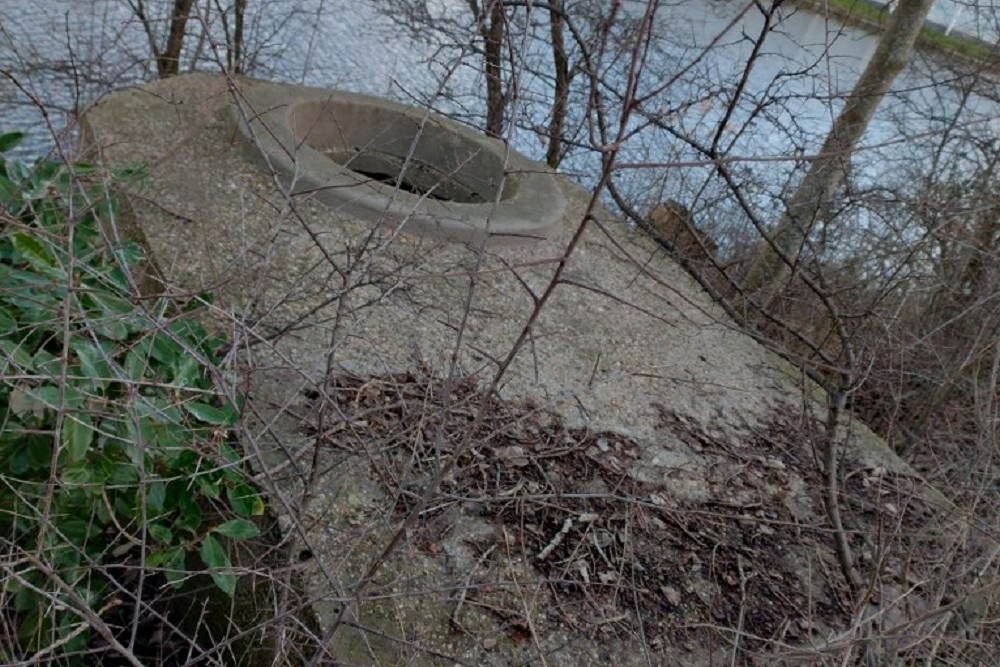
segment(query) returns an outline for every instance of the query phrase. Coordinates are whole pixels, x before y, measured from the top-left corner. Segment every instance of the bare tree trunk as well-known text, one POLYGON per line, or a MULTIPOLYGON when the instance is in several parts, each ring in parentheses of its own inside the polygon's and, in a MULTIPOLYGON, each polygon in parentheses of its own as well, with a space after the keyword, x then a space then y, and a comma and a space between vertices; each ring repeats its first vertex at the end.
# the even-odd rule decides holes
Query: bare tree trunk
POLYGON ((244 22, 246 7, 246 0, 235 0, 234 7, 234 29, 232 49, 233 54, 232 59, 232 73, 237 74, 241 74, 244 70, 243 54, 244 36, 245 29, 244 22))
POLYGON ((468 4, 477 21, 480 35, 484 41, 484 70, 487 87, 487 118, 485 131, 488 136, 500 137, 503 133, 506 100, 503 89, 502 64, 503 48, 506 31, 506 16, 503 0, 487 0, 487 4, 481 6, 477 0, 468 0, 468 4))
POLYGON ((840 183, 852 153, 893 81, 904 68, 934 0, 900 0, 881 38, 877 48, 838 116, 817 157, 791 199, 783 216, 771 236, 771 240, 747 278, 746 289, 757 293, 765 303, 773 298, 788 275, 794 259, 825 206, 840 183))
POLYGON ((549 144, 547 148, 546 163, 553 169, 557 168, 562 158, 562 143, 561 139, 566 115, 570 83, 570 72, 565 48, 564 31, 564 0, 551 0, 549 7, 551 41, 555 79, 555 86, 551 120, 549 126, 549 144))
POLYGON ((142 27, 148 42, 150 53, 154 58, 159 66, 159 50, 153 25, 146 11, 143 0, 127 0, 130 7, 142 27))
POLYGON ((499 137, 503 133, 505 98, 503 91, 502 69, 501 65, 503 45, 505 34, 505 14, 502 0, 493 0, 490 10, 490 16, 488 25, 483 25, 485 41, 485 72, 487 84, 487 96, 488 100, 486 134, 490 136, 499 137))
POLYGON ((168 37, 164 50, 156 55, 157 68, 160 78, 166 78, 179 73, 180 56, 184 41, 186 24, 190 15, 194 0, 174 0, 174 6, 170 20, 168 37))

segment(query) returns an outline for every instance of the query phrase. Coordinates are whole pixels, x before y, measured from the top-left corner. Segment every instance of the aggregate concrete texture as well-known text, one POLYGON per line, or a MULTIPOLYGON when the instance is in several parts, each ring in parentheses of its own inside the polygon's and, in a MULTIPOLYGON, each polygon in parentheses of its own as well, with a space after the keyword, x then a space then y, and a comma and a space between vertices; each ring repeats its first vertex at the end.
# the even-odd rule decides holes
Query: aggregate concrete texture
MULTIPOLYGON (((288 451, 309 442, 289 409, 330 373, 346 371, 363 377, 402 372, 473 375, 486 384, 523 331, 538 297, 552 279, 569 240, 583 221, 589 194, 562 178, 522 179, 508 224, 534 230, 516 245, 490 244, 484 252, 482 231, 455 234, 460 217, 444 230, 406 213, 422 195, 371 182, 364 202, 320 194, 336 177, 350 187, 357 177, 333 169, 323 150, 336 148, 332 139, 314 139, 319 148, 292 161, 284 120, 271 114, 285 99, 327 100, 328 93, 194 73, 115 93, 97 102, 84 117, 83 141, 105 164, 145 163, 151 178, 127 191, 133 214, 120 231, 142 237, 169 289, 216 292, 215 313, 221 323, 239 321, 252 328, 238 330, 261 423, 260 438, 288 451), (376 225, 371 220, 374 197, 383 197, 387 219, 376 225)), ((782 406, 803 406, 802 380, 795 370, 735 328, 683 270, 665 258, 656 242, 635 233, 598 207, 552 296, 499 385, 502 398, 552 409, 571 425, 626 434, 641 445, 630 475, 683 502, 701 502, 719 489, 705 482, 721 464, 663 423, 664 408, 721 437, 739 438, 782 406)), ((386 502, 385 492, 366 472, 365 458, 341 458, 321 480, 308 515, 325 518, 312 534, 313 551, 332 573, 359 573, 393 534, 388 514, 373 521, 366 507, 386 502)), ((447 664, 432 655, 462 654, 470 664, 512 664, 545 649, 550 665, 607 664, 611 639, 565 632, 514 647, 504 656, 449 635, 447 608, 401 593, 378 604, 395 607, 387 619, 376 605, 360 616, 390 635, 402 628, 436 647, 411 664, 447 664)), ((864 428, 855 424, 854 455, 868 467, 907 472, 909 468, 864 428)), ((403 580, 439 582, 446 572, 439 559, 415 552, 385 567, 403 580)), ((390 645, 373 635, 344 639, 340 650, 365 665, 376 653, 389 663, 400 659, 407 642, 390 645)), ((443 554, 474 569, 476 558, 462 538, 495 530, 476 517, 464 516, 443 554)), ((800 480, 776 496, 796 517, 818 510, 800 480)), ((520 172, 545 172, 520 156, 490 148, 488 156, 520 172)), ((649 652, 622 644, 612 653, 616 665, 648 664, 649 652)), ((513 193, 487 189, 486 203, 465 204, 478 210, 496 198, 498 212, 513 193)), ((490 145, 435 118, 476 146, 490 145)), ((437 219, 458 203, 435 201, 437 219)), ((531 565, 521 562, 518 576, 531 581, 531 565)), ((316 603, 321 608, 326 589, 317 584, 316 603)), ((689 654, 683 664, 709 664, 689 654)), ((357 155, 334 157, 349 164, 357 155)))
MULTIPOLYGON (((355 218, 350 202, 342 207, 321 202, 314 192, 288 195, 280 173, 268 171, 259 149, 238 130, 230 111, 233 92, 225 78, 199 74, 173 78, 106 96, 87 111, 82 136, 107 164, 143 163, 149 176, 130 196, 137 228, 167 283, 188 290, 215 289, 222 313, 256 321, 262 331, 294 330, 296 343, 283 352, 312 380, 325 371, 332 340, 337 364, 359 374, 411 369, 416 360, 446 373, 455 348, 462 372, 489 374, 520 334, 537 296, 550 280, 571 234, 581 222, 587 194, 563 179, 559 184, 569 205, 547 238, 481 253, 473 246, 447 242, 403 225, 375 225, 355 218)), ((557 288, 501 387, 505 396, 560 408, 568 419, 598 428, 622 428, 641 438, 654 436, 659 418, 656 405, 666 403, 701 422, 724 428, 753 420, 781 400, 796 400, 801 393, 791 369, 731 325, 684 271, 664 258, 657 246, 600 211, 567 265, 564 285, 557 288)))

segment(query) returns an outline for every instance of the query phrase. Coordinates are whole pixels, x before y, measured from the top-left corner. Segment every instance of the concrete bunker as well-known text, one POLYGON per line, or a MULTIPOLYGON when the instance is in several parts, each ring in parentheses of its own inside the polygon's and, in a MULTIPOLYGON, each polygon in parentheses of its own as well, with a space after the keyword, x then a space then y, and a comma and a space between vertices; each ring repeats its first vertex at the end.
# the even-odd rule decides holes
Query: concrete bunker
POLYGON ((233 110, 242 133, 256 145, 293 194, 311 194, 337 211, 372 222, 396 226, 406 232, 451 241, 475 243, 516 243, 544 238, 562 218, 566 201, 552 173, 497 141, 483 136, 463 125, 420 109, 373 97, 294 85, 246 80, 233 110))
MULTIPOLYGON (((292 622, 299 603, 286 576, 303 575, 304 604, 316 604, 321 632, 303 623, 303 637, 334 637, 327 647, 338 659, 359 664, 530 664, 543 655, 562 665, 647 664, 711 664, 718 661, 721 632, 744 632, 749 660, 779 663, 832 655, 854 636, 856 609, 841 604, 836 557, 824 518, 810 443, 816 441, 812 393, 798 372, 738 331, 673 262, 644 261, 656 248, 644 235, 633 235, 599 206, 572 257, 573 288, 555 290, 529 346, 513 359, 501 396, 532 409, 512 414, 471 383, 467 394, 438 392, 458 344, 462 369, 491 368, 483 362, 506 354, 534 303, 525 288, 550 283, 558 257, 589 205, 588 194, 567 186, 567 218, 548 241, 482 257, 458 244, 424 248, 401 242, 353 275, 354 250, 369 241, 364 223, 344 222, 319 239, 312 235, 330 216, 319 204, 300 207, 301 225, 288 223, 276 185, 234 147, 229 78, 196 72, 109 94, 86 112, 81 130, 85 145, 106 165, 147 164, 151 178, 127 188, 127 208, 117 221, 135 228, 170 285, 192 293, 219 286, 216 312, 248 333, 286 331, 254 349, 246 364, 263 453, 276 454, 274 509, 303 507, 313 557, 303 561, 293 551, 273 576, 260 565, 234 559, 246 591, 281 604, 278 621, 292 622), (389 488, 371 466, 417 461, 433 476, 441 456, 452 457, 460 439, 421 438, 421 415, 436 414, 458 433, 488 400, 491 439, 457 467, 439 509, 391 554, 372 589, 350 588, 356 624, 342 623, 343 581, 355 581, 396 536, 398 499, 415 486, 389 488), (287 453, 320 451, 301 421, 320 409, 307 392, 320 386, 349 429, 331 432, 315 494, 303 495, 287 453), (638 614, 640 599, 675 617, 656 627, 638 614), (325 374, 335 332, 337 365, 351 371, 331 387, 325 374), (489 283, 468 307, 469 268, 482 258, 476 273, 489 283), (553 406, 578 433, 555 432, 540 406, 553 406), (346 282, 364 288, 336 329, 346 282), (815 616, 817 599, 849 614, 845 622, 815 616), (570 599, 567 585, 608 596, 599 604, 570 599), (417 422, 399 423, 390 442, 382 416, 414 415, 417 422), (507 510, 512 529, 482 525, 507 510), (378 459, 357 440, 379 440, 378 459), (648 524, 655 537, 643 540, 632 527, 648 524), (279 598, 254 578, 281 585, 279 598), (631 575, 662 578, 640 585, 631 575), (680 565, 657 568, 648 557, 680 565), (560 621, 563 608, 579 615, 560 621)), ((965 517, 853 419, 842 458, 854 536, 877 535, 885 517, 905 527, 900 538, 859 550, 868 563, 886 563, 885 593, 863 609, 881 627, 875 655, 894 655, 892 641, 928 636, 947 618, 981 618, 992 591, 982 588, 962 604, 937 607, 945 616, 924 613, 926 594, 890 575, 911 563, 914 548, 953 549, 955 529, 971 534, 965 517)), ((267 645, 307 651, 312 642, 281 634, 285 629, 250 616, 248 626, 232 616, 229 596, 207 612, 225 621, 227 635, 214 638, 228 653, 233 634, 267 645)), ((247 127, 267 139, 260 117, 249 114, 247 127)), ((286 113, 290 100, 276 95, 272 107, 286 113)), ((996 546, 990 543, 982 562, 995 563, 996 546)))

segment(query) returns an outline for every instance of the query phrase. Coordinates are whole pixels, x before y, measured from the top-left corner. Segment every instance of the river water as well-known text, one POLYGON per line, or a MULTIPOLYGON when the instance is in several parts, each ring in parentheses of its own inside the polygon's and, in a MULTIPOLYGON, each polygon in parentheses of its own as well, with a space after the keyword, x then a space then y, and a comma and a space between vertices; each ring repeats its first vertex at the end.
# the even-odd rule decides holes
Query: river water
MULTIPOLYGON (((747 66, 765 19, 752 3, 745 0, 685 0, 661 4, 639 89, 657 123, 635 115, 620 161, 627 164, 675 165, 623 169, 618 176, 639 209, 667 197, 679 198, 720 218, 736 207, 711 167, 695 165, 705 156, 691 145, 715 145, 717 154, 733 159, 732 171, 756 207, 770 215, 780 207, 780 197, 807 164, 796 158, 815 151, 877 43, 870 34, 793 7, 782 10, 749 71, 747 66)), ((400 3, 387 0, 250 0, 248 39, 253 54, 252 73, 264 77, 373 94, 426 104, 474 124, 482 123, 484 85, 476 56, 453 42, 455 33, 467 40, 470 32, 465 0, 430 0, 428 12, 452 26, 448 35, 401 27, 400 3)), ((21 154, 29 156, 48 152, 81 107, 112 88, 140 83, 152 76, 147 39, 125 0, 0 0, 0 127, 29 133, 21 154)), ((918 53, 878 113, 852 166, 852 181, 863 189, 912 182, 926 166, 944 128, 953 128, 952 144, 968 134, 981 137, 998 135, 996 105, 977 94, 964 95, 970 81, 918 53)), ((544 14, 539 12, 515 36, 524 55, 516 64, 519 96, 509 137, 515 148, 541 159, 545 146, 537 130, 546 124, 551 92, 544 14)), ((582 147, 570 154, 562 168, 587 183, 595 178, 600 156, 585 146, 593 140, 584 110, 587 88, 579 75, 569 127, 582 147)), ((609 120, 616 119, 615 93, 623 88, 629 58, 609 48, 601 62, 609 120)), ((218 69, 208 41, 189 40, 187 59, 199 69, 218 69)), ((647 3, 626 0, 619 25, 637 20, 647 3)), ((208 14, 209 33, 222 37, 218 15, 208 14)))

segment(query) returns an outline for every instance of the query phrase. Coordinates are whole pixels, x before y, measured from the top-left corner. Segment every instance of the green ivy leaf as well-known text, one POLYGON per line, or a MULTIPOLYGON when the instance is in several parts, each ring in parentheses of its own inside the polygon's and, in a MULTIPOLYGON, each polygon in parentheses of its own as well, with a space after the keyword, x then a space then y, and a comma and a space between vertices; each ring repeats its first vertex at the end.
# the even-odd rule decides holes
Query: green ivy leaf
POLYGON ((37 636, 43 636, 46 617, 42 611, 40 603, 37 607, 33 608, 26 614, 18 627, 16 635, 19 642, 25 645, 30 645, 30 642, 37 636))
POLYGON ((16 477, 22 476, 31 469, 31 462, 28 447, 23 444, 19 446, 13 447, 8 456, 7 467, 7 472, 16 477))
POLYGON ((93 524, 87 520, 81 519, 68 519, 58 523, 57 526, 61 533, 74 544, 79 545, 83 545, 91 534, 93 528, 93 524))
POLYGON ((151 357, 164 364, 169 364, 184 355, 184 350, 173 340, 166 333, 159 332, 151 337, 149 352, 151 357))
POLYGON ((227 442, 220 442, 219 453, 224 460, 230 463, 238 463, 241 459, 241 457, 235 449, 227 442))
POLYGON ((178 408, 169 400, 161 396, 139 396, 133 406, 134 414, 140 418, 158 424, 167 425, 183 434, 182 415, 178 408))
POLYGON ((177 363, 174 372, 173 383, 182 387, 193 387, 197 386, 197 382, 201 377, 201 365, 195 357, 188 355, 184 355, 177 363))
POLYGON ((229 425, 229 416, 224 412, 212 406, 198 402, 189 402, 185 404, 186 410, 197 419, 202 422, 213 425, 229 425))
POLYGON ((40 387, 34 388, 27 391, 28 396, 34 399, 47 408, 54 409, 58 409, 62 403, 60 388, 54 385, 45 385, 40 387))
MULTIPOLYGON (((118 213, 119 201, 73 176, 105 172, 86 166, 72 168, 56 161, 7 162, 2 153, 22 138, 17 134, 0 134, 0 207, 19 222, 0 231, 0 375, 10 381, 0 384, 0 470, 9 489, 0 489, 0 507, 12 507, 6 516, 0 510, 0 532, 31 540, 40 527, 39 499, 53 470, 60 487, 45 518, 52 523, 44 544, 47 561, 93 611, 106 596, 103 583, 85 575, 84 564, 111 562, 135 548, 114 531, 115 525, 132 525, 145 518, 150 546, 147 565, 161 569, 171 584, 181 584, 196 550, 219 588, 233 596, 238 581, 229 563, 226 540, 249 539, 260 532, 251 520, 235 519, 213 528, 201 514, 211 497, 223 496, 248 516, 264 513, 263 501, 238 466, 215 467, 217 460, 206 461, 200 444, 216 444, 222 429, 239 421, 239 408, 211 395, 213 380, 206 369, 226 340, 208 334, 197 317, 173 317, 187 309, 183 303, 166 297, 147 311, 133 301, 129 273, 144 257, 138 244, 105 246, 100 220, 118 213), (63 351, 64 321, 71 322, 68 357, 63 351), (169 324, 150 318, 149 312, 169 314, 169 324)), ((29 572, 25 576, 45 594, 17 610, 26 649, 38 650, 40 641, 54 640, 61 653, 82 651, 91 640, 72 611, 52 606, 46 580, 29 572)), ((238 462, 238 454, 226 444, 228 457, 238 462)))
POLYGON ((0 159, 0 202, 5 203, 4 209, 10 208, 15 209, 19 208, 20 200, 20 189, 15 182, 8 178, 5 174, 6 170, 2 159, 0 159))
POLYGON ((178 528, 195 534, 200 529, 202 521, 202 513, 196 502, 192 499, 190 490, 185 487, 185 494, 179 497, 177 503, 182 512, 174 524, 178 528))
POLYGON ((0 331, 11 332, 17 328, 17 323, 10 311, 0 306, 0 331))
POLYGON ((233 573, 216 572, 212 572, 211 576, 218 588, 231 597, 234 596, 236 585, 236 577, 233 573))
POLYGON ((85 463, 78 463, 64 467, 60 479, 64 486, 87 486, 95 483, 94 476, 94 469, 92 465, 85 463))
POLYGON ((15 366, 12 372, 21 373, 31 372, 33 370, 31 353, 22 340, 14 340, 3 338, 0 341, 0 370, 3 374, 7 373, 9 363, 15 366))
MULTIPOLYGON (((133 348, 126 356, 124 363, 124 370, 129 380, 138 381, 143 379, 148 367, 147 357, 137 349, 133 348)), ((109 335, 105 332, 98 332, 110 338, 117 339, 116 336, 109 335)), ((127 332, 124 332, 122 339, 127 336, 127 332)), ((121 325, 123 331, 125 325, 121 325)))
POLYGON ((185 553, 183 549, 179 547, 173 547, 166 549, 156 549, 151 551, 146 561, 147 566, 151 568, 161 568, 166 579, 173 586, 178 586, 183 582, 186 571, 186 564, 185 553))
POLYGON ((23 232, 14 232, 10 237, 14 248, 21 256, 27 262, 36 269, 49 269, 55 264, 54 260, 41 243, 35 237, 23 232))
POLYGON ((264 512, 264 504, 263 500, 255 489, 249 485, 244 483, 238 483, 227 489, 227 495, 229 499, 231 508, 239 515, 244 517, 261 516, 264 512))
POLYGON ((114 459, 105 456, 100 459, 101 467, 107 484, 124 486, 132 484, 138 480, 138 472, 135 467, 130 462, 122 460, 114 459))
POLYGON ((146 501, 150 509, 158 514, 163 512, 166 498, 166 485, 164 481, 160 480, 152 481, 147 487, 146 496, 146 501))
POLYGON ((54 385, 44 385, 39 387, 28 389, 26 393, 29 399, 38 402, 33 409, 36 413, 42 408, 47 408, 55 410, 61 409, 80 409, 86 400, 84 394, 71 385, 65 385, 61 387, 54 385))
POLYGON ((44 349, 39 349, 35 354, 33 358, 33 364, 40 374, 55 376, 59 375, 61 367, 61 359, 44 349))
POLYGON ((65 178, 66 172, 65 164, 59 161, 51 160, 37 160, 34 166, 32 177, 33 181, 40 181, 48 183, 50 181, 56 181, 63 185, 67 182, 65 178))
POLYGON ((25 180, 30 176, 31 168, 28 164, 20 161, 16 161, 14 162, 6 162, 7 173, 12 179, 12 180, 20 182, 25 180))
POLYGON ((261 530, 253 523, 244 519, 235 519, 226 522, 216 527, 214 531, 226 537, 234 539, 250 539, 259 535, 261 530))
POLYGON ((225 420, 225 425, 230 426, 234 426, 238 421, 240 412, 238 406, 231 402, 225 401, 219 409, 225 420))
POLYGON ((75 463, 85 458, 89 450, 94 435, 93 422, 89 413, 68 413, 62 423, 62 445, 67 454, 69 463, 75 463))
POLYGON ((163 544, 169 544, 173 539, 173 535, 169 528, 161 524, 153 523, 148 526, 147 529, 148 533, 157 541, 163 544))
POLYGON ((124 341, 129 335, 129 330, 127 324, 120 318, 117 317, 113 318, 106 318, 95 321, 92 326, 95 332, 101 336, 116 341, 124 341))
POLYGON ((26 451, 29 469, 40 470, 47 470, 51 468, 52 459, 53 441, 51 436, 46 437, 41 436, 32 438, 27 444, 26 451))
MULTIPOLYGON (((119 264, 128 267, 132 267, 137 265, 144 261, 145 254, 140 245, 133 242, 126 242, 114 251, 119 264)), ((116 277, 115 282, 121 282, 122 286, 127 285, 127 281, 122 277, 119 281, 116 277)), ((119 267, 116 267, 115 272, 121 271, 119 267)))
POLYGON ((205 496, 212 499, 218 499, 221 491, 220 484, 216 476, 200 475, 196 477, 197 486, 200 492, 205 496))
POLYGON ((112 376, 107 352, 91 342, 80 338, 74 338, 69 345, 78 358, 82 373, 95 388, 102 389, 106 388, 112 376))
POLYGON ((10 392, 8 399, 9 408, 12 414, 17 416, 24 417, 31 415, 35 417, 41 417, 44 413, 46 406, 44 402, 40 402, 29 390, 22 386, 15 386, 10 392))
POLYGON ((223 547, 210 533, 204 537, 200 551, 202 561, 209 569, 213 580, 220 589, 231 597, 235 593, 236 579, 234 574, 219 570, 227 570, 232 566, 223 547))
POLYGON ((16 132, 11 132, 0 134, 0 153, 6 153, 18 145, 25 138, 25 133, 14 131, 16 132))

